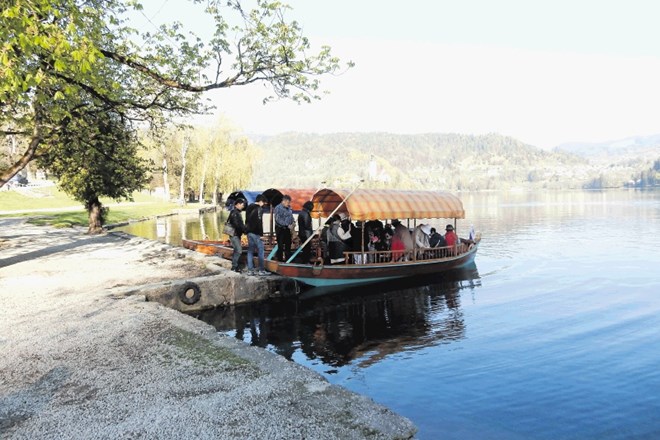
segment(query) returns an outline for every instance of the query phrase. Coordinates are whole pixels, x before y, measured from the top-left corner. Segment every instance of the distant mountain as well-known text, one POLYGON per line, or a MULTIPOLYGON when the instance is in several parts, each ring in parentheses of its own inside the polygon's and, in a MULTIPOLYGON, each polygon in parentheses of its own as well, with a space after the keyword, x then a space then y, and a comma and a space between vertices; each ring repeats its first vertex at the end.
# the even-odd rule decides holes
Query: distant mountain
POLYGON ((571 153, 583 157, 591 159, 598 159, 611 162, 615 159, 628 160, 638 158, 643 158, 652 159, 660 156, 660 134, 649 136, 636 136, 613 141, 594 143, 585 143, 575 142, 562 144, 556 147, 553 151, 571 153))
POLYGON ((365 187, 378 187, 463 190, 494 189, 529 186, 544 187, 581 187, 587 176, 579 167, 588 165, 586 160, 575 155, 559 151, 545 151, 510 137, 492 134, 478 136, 457 134, 432 134, 403 135, 384 133, 343 133, 327 134, 288 133, 254 140, 262 154, 255 164, 254 188, 263 188, 275 186, 318 187, 325 181, 327 185, 350 187, 360 179, 366 179, 365 187))

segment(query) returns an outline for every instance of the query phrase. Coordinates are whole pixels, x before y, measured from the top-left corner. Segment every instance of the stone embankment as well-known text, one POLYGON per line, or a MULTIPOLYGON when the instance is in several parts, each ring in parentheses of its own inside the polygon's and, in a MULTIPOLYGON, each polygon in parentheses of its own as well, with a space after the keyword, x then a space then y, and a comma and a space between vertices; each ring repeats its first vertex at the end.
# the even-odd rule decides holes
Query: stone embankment
POLYGON ((198 257, 155 242, 110 234, 90 237, 77 230, 63 230, 27 225, 24 220, 0 219, 0 421, 0 438, 92 439, 97 438, 328 438, 412 438, 416 428, 407 420, 366 398, 330 384, 318 374, 269 352, 217 334, 211 326, 155 302, 145 301, 145 292, 159 290, 166 281, 173 286, 193 279, 199 281, 217 278, 237 279, 245 278, 227 271, 222 260, 198 257))

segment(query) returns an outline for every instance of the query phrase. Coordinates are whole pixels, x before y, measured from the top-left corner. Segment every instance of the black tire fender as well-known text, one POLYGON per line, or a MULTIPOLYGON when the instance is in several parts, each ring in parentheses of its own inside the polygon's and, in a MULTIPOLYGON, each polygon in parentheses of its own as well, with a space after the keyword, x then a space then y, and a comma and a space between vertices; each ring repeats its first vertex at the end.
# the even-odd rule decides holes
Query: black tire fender
POLYGON ((184 304, 188 305, 192 305, 196 303, 200 300, 201 296, 201 290, 199 286, 195 283, 191 282, 186 282, 179 288, 178 293, 179 298, 184 304))
POLYGON ((300 292, 300 287, 298 283, 295 279, 285 278, 281 281, 280 288, 280 292, 282 296, 289 296, 298 295, 300 292))

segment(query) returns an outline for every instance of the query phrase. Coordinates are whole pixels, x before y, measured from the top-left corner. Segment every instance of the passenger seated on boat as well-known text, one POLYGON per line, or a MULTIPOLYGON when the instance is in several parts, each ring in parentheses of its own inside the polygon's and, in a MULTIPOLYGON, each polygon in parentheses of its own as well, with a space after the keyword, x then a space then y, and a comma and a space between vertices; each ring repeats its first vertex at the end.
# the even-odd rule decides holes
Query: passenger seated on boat
POLYGON ((394 231, 390 228, 387 228, 383 230, 383 241, 382 239, 383 249, 381 250, 387 251, 391 250, 391 247, 392 239, 394 235, 394 231))
MULTIPOLYGON (((459 241, 458 237, 454 231, 454 227, 450 224, 449 223, 446 227, 446 232, 445 237, 446 245, 450 247, 454 247, 458 245, 459 241)), ((455 253, 455 249, 450 252, 455 253)))
POLYGON ((403 260, 405 257, 405 245, 398 234, 395 233, 392 238, 391 243, 391 253, 392 257, 391 261, 394 262, 403 260))
POLYGON ((366 231, 371 231, 375 233, 380 234, 380 232, 384 227, 383 223, 379 220, 370 220, 365 223, 364 227, 366 228, 366 231))
POLYGON ((394 232, 393 228, 391 224, 386 224, 383 229, 383 230, 385 234, 389 233, 391 238, 394 234, 394 232))
POLYGON ((375 242, 375 250, 378 252, 375 261, 380 262, 386 262, 391 261, 391 255, 386 252, 390 250, 391 241, 386 240, 386 235, 385 230, 381 229, 377 231, 377 239, 375 242))
POLYGON ((446 242, 444 237, 439 233, 437 232, 435 228, 431 228, 431 233, 429 239, 429 246, 432 248, 438 247, 442 247, 446 246, 446 242))
POLYGON ((330 260, 329 251, 329 242, 328 238, 330 229, 335 218, 334 216, 327 219, 322 230, 321 231, 320 235, 321 255, 325 264, 328 264, 330 260))
POLYGON ((363 235, 363 224, 361 221, 357 221, 353 228, 351 228, 351 252, 360 252, 359 254, 354 254, 354 259, 353 263, 357 264, 361 264, 366 263, 364 256, 361 252, 367 249, 368 245, 366 242, 367 237, 363 235), (362 241, 364 236, 364 242, 362 241))
POLYGON ((426 258, 424 254, 426 249, 430 247, 429 241, 429 237, 431 230, 430 225, 420 224, 415 229, 413 234, 417 251, 417 258, 420 259, 426 258))
POLYGON ((344 252, 347 252, 349 248, 348 244, 347 244, 351 237, 350 229, 350 221, 348 225, 348 230, 345 230, 342 226, 342 221, 347 219, 346 215, 342 213, 339 217, 335 217, 329 230, 328 235, 328 245, 330 256, 330 264, 338 264, 345 263, 345 259, 344 252))
POLYGON ((408 261, 412 253, 414 246, 413 239, 409 229, 403 225, 401 223, 399 220, 393 220, 392 224, 394 228, 395 237, 398 237, 400 241, 404 244, 405 253, 404 256, 404 260, 408 261))
POLYGON ((378 235, 372 230, 368 230, 367 237, 367 249, 370 253, 368 256, 367 262, 371 263, 376 262, 376 254, 372 252, 376 252, 376 245, 379 240, 378 235))
MULTIPOLYGON (((392 239, 394 235, 393 229, 389 228, 387 229, 383 229, 381 232, 380 242, 378 243, 377 250, 379 251, 386 252, 391 250, 392 239)), ((379 261, 383 262, 387 262, 392 260, 391 254, 383 253, 380 257, 379 261)))

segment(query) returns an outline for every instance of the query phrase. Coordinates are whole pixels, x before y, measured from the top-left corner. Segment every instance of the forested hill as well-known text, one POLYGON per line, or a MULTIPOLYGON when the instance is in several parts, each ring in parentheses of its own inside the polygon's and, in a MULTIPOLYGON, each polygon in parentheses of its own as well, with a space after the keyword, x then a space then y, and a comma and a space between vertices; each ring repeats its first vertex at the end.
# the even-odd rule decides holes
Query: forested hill
POLYGON ((612 162, 643 158, 654 158, 660 156, 660 134, 649 136, 635 136, 617 140, 595 143, 581 143, 575 142, 562 144, 556 147, 554 151, 559 151, 571 153, 584 157, 601 161, 612 162))
POLYGON ((385 133, 352 133, 320 134, 288 133, 256 140, 261 153, 255 164, 253 187, 262 188, 277 186, 318 187, 324 180, 327 185, 348 187, 361 178, 368 180, 365 186, 419 189, 498 189, 530 186, 563 188, 581 187, 587 177, 575 172, 577 166, 586 166, 586 160, 564 152, 547 152, 509 137, 493 134, 479 136, 455 134, 434 134, 400 135, 385 133))

